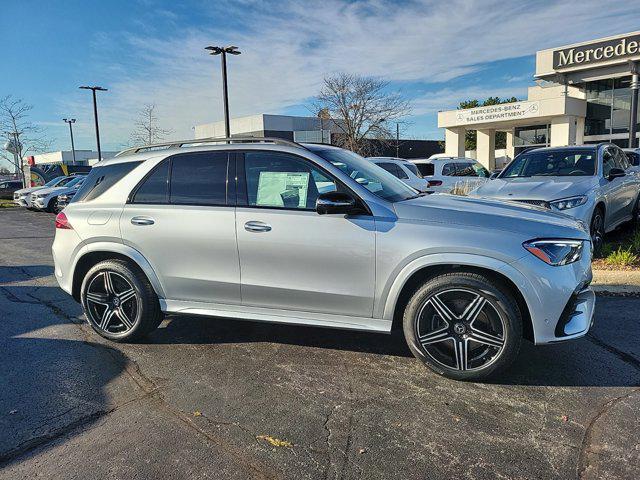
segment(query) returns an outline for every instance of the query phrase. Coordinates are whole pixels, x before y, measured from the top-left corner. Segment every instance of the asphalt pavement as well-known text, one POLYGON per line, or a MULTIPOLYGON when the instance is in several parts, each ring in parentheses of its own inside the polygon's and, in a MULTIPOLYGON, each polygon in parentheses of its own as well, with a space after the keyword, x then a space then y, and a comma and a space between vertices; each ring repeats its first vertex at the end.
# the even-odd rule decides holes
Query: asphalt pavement
POLYGON ((170 317, 145 341, 133 344, 111 344, 94 333, 84 320, 81 309, 55 282, 50 248, 53 240, 53 216, 19 209, 1 209, 0 218, 0 478, 115 479, 175 478, 356 479, 495 479, 640 479, 640 297, 598 296, 595 327, 585 339, 544 347, 525 344, 514 367, 492 383, 456 383, 432 374, 410 355, 401 334, 383 335, 199 317, 170 317))

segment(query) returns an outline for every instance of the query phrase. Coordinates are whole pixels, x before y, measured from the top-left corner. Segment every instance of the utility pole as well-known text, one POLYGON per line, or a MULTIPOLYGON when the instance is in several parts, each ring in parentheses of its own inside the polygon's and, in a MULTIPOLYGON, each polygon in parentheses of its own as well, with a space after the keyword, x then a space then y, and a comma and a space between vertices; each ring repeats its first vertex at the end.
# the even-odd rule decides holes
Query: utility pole
POLYGON ((228 94, 227 70, 226 61, 226 54, 235 55, 239 55, 241 53, 236 46, 219 47, 217 46, 209 46, 204 49, 210 51, 210 55, 221 55, 223 90, 223 104, 225 128, 225 138, 231 138, 230 129, 230 121, 229 115, 228 94))
POLYGON ((64 118, 63 120, 64 122, 69 124, 70 136, 71 142, 72 154, 74 165, 76 161, 76 159, 73 132, 72 128, 72 124, 76 122, 76 121, 75 117, 70 119, 64 118))
POLYGON ((96 137, 98 156, 98 161, 102 160, 100 141, 99 130, 98 115, 97 106, 96 91, 107 91, 107 89, 99 86, 81 86, 78 88, 83 89, 90 90, 92 91, 93 103, 94 116, 95 124, 96 137))
POLYGON ((630 87, 631 89, 631 106, 629 132, 629 148, 636 148, 636 137, 638 118, 638 100, 640 84, 640 65, 636 62, 629 62, 630 69, 632 76, 630 87))
POLYGON ((397 121, 396 126, 396 158, 399 158, 399 124, 397 121))

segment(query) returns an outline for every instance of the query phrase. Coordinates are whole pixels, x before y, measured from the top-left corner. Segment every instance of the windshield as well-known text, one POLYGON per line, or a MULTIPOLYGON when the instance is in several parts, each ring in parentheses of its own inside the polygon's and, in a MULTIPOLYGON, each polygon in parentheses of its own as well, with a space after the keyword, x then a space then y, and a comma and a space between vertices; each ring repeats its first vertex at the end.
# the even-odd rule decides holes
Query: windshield
POLYGON ((380 167, 358 155, 350 151, 338 149, 313 149, 314 153, 327 160, 376 195, 388 201, 393 202, 405 200, 419 196, 418 192, 401 181, 380 167))
POLYGON ((85 176, 75 176, 77 177, 72 177, 70 181, 65 183, 64 186, 69 187, 71 187, 81 183, 84 180, 85 176))
POLYGON ((51 187, 56 186, 56 185, 67 177, 63 176, 59 176, 51 180, 43 185, 45 187, 51 187))
POLYGON ((595 174, 596 168, 596 154, 595 150, 575 149, 559 149, 561 150, 532 151, 524 153, 514 159, 505 169, 499 178, 527 177, 538 176, 591 176, 595 174))

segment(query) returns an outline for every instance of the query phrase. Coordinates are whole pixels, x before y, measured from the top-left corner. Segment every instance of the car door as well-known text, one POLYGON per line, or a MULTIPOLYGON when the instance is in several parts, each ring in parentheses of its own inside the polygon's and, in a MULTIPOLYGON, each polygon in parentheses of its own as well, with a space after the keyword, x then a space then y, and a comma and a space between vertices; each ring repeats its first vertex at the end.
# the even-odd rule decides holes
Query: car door
POLYGON ((240 259, 242 304, 269 308, 368 317, 372 316, 375 272, 375 224, 372 216, 319 215, 315 210, 315 204, 320 188, 323 193, 346 188, 337 180, 307 159, 288 153, 252 150, 244 152, 238 159, 238 192, 236 216, 236 229, 240 259))
POLYGON ((606 219, 606 223, 605 227, 607 230, 618 223, 624 217, 626 204, 625 195, 626 185, 623 177, 608 179, 611 169, 616 168, 620 168, 617 158, 615 147, 610 146, 603 149, 602 165, 603 189, 605 194, 607 207, 606 219))
POLYGON ((622 212, 621 217, 626 218, 632 215, 638 194, 638 180, 631 167, 632 167, 625 153, 619 148, 615 146, 615 162, 617 167, 625 171, 626 175, 621 179, 624 186, 621 194, 622 200, 622 212))
POLYGON ((450 192, 454 189, 457 180, 456 175, 456 168, 454 162, 443 164, 442 169, 442 191, 450 192))
POLYGON ((227 176, 235 178, 235 162, 230 163, 227 151, 181 153, 165 159, 156 165, 131 194, 128 202, 124 207, 120 222, 123 241, 142 253, 157 273, 168 299, 229 304, 240 304, 240 274, 235 229, 235 182, 227 183, 227 176))

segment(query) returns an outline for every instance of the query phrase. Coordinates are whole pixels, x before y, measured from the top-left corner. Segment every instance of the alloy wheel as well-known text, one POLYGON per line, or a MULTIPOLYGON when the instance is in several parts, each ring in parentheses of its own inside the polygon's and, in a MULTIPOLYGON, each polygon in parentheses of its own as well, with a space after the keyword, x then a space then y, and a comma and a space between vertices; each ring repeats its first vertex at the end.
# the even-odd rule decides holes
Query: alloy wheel
POLYGON ((104 270, 93 277, 88 285, 84 296, 86 311, 90 321, 98 328, 110 334, 124 334, 130 331, 136 323, 141 310, 140 305, 140 300, 132 284, 122 275, 113 271, 104 270))
POLYGON ((590 231, 592 246, 594 252, 599 253, 601 250, 604 240, 604 220, 602 214, 597 210, 593 217, 591 224, 590 231))
POLYGON ((415 318, 415 330, 418 342, 426 354, 439 364, 450 369, 465 371, 479 370, 490 365, 500 357, 506 343, 507 329, 503 317, 490 298, 481 292, 469 289, 456 288, 442 291, 427 297, 415 318))

